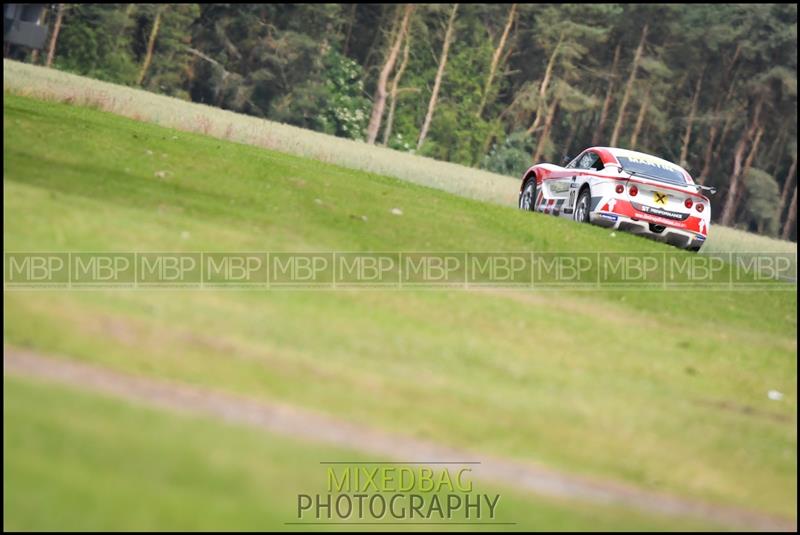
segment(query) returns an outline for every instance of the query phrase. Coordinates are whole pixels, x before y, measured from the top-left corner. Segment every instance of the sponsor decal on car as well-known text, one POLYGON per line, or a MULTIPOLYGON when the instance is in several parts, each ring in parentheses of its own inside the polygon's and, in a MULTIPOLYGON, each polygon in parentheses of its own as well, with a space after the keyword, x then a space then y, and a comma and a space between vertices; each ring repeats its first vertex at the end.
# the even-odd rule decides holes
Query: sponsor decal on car
POLYGON ((610 214, 600 213, 600 216, 604 218, 612 221, 616 221, 618 220, 618 216, 610 214))
POLYGON ((666 205, 668 197, 667 194, 659 192, 655 191, 657 192, 654 192, 654 200, 655 204, 657 204, 666 205))
POLYGON ((653 207, 636 203, 632 203, 634 209, 644 213, 669 219, 679 221, 685 220, 688 216, 688 214, 676 212, 657 207, 653 207))

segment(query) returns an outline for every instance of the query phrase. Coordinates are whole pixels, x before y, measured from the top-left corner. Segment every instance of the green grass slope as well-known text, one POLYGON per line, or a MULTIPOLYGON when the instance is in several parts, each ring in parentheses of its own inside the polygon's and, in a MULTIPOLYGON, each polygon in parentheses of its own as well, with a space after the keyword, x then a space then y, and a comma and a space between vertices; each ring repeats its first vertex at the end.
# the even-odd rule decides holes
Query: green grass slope
MULTIPOLYGON (((135 291, 10 291, 4 293, 4 342, 79 358, 123 371, 198 384, 323 410, 360 422, 481 452, 538 461, 564 470, 614 479, 682 495, 796 518, 796 292, 787 291, 570 291, 530 292, 398 291, 135 291), (780 402, 767 399, 770 388, 785 393, 780 402)), ((502 251, 674 251, 663 245, 624 234, 467 199, 406 182, 148 124, 97 111, 6 95, 4 106, 4 250, 119 251, 401 250, 502 251)))
MULTIPOLYGON (((348 168, 368 171, 436 188, 470 198, 507 205, 515 205, 519 186, 519 177, 511 177, 320 133, 121 85, 114 84, 54 69, 3 59, 3 90, 18 95, 85 106, 164 126, 270 149, 348 168)), ((764 252, 797 253, 796 243, 714 225, 704 249, 708 252, 753 251, 764 252)))

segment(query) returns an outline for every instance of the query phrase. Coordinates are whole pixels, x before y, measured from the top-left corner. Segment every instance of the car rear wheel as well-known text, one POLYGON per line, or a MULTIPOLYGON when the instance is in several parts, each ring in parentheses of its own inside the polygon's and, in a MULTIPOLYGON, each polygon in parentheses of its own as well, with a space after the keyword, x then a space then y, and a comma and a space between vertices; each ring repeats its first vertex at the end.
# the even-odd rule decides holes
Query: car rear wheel
POLYGON ((574 220, 583 223, 589 223, 589 217, 591 197, 589 189, 582 189, 575 206, 574 215, 574 220))
POLYGON ((527 181, 519 198, 519 207, 521 210, 534 211, 535 205, 534 205, 536 193, 536 179, 533 177, 527 181))

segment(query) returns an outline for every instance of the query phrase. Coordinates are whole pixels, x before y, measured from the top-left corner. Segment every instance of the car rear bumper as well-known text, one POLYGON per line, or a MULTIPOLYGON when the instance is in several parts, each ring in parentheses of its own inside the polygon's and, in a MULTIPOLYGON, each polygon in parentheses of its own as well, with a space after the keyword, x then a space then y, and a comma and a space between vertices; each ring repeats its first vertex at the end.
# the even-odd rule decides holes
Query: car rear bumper
POLYGON ((706 238, 703 234, 665 224, 659 224, 637 218, 604 211, 598 211, 590 213, 590 221, 596 225, 640 235, 671 244, 676 247, 698 249, 705 243, 706 238))

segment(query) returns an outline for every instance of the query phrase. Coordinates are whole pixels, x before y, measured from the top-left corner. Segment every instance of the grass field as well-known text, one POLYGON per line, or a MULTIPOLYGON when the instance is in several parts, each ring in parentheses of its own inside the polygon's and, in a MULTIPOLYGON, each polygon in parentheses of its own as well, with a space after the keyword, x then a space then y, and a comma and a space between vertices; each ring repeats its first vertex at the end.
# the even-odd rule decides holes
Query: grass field
MULTIPOLYGON (((137 290, 76 292, 5 292, 4 343, 70 356, 136 374, 213 387, 330 412, 353 421, 494 455, 539 462, 561 469, 796 519, 796 292, 791 291, 637 292, 496 292, 422 291, 250 292, 137 290), (781 401, 767 399, 770 388, 785 393, 781 401)), ((127 250, 290 250, 665 251, 666 246, 620 233, 611 239, 608 231, 473 200, 383 176, 141 122, 93 110, 5 94, 4 107, 4 250, 122 251, 127 250)), ((33 496, 36 480, 60 469, 56 457, 28 456, 25 486, 6 504, 6 526, 30 526, 37 521, 35 498, 44 504, 56 497, 33 496)), ((106 421, 116 410, 135 420, 136 413, 110 404, 85 418, 106 421)), ((178 456, 179 446, 167 436, 143 447, 178 456)), ((33 446, 4 441, 6 474, 13 458, 33 446)), ((26 414, 18 401, 4 433, 12 437, 26 414)), ((14 386, 4 400, 31 397, 31 386, 14 386)), ((629 527, 638 520, 609 513, 608 525, 629 527)), ((43 423, 29 441, 35 445, 54 430, 43 423)), ((542 525, 561 527, 558 511, 551 510, 542 525)), ((175 423, 200 437, 201 423, 175 423)), ((68 393, 52 393, 53 403, 70 403, 68 393)), ((118 494, 107 495, 108 507, 122 507, 118 494)), ((580 506, 570 504, 571 521, 580 522, 580 506)), ((157 520, 133 516, 130 526, 157 520)), ((76 493, 73 498, 91 503, 91 495, 76 493)), ((242 430, 242 441, 257 441, 242 430)), ((95 405, 78 395, 74 402, 95 405)), ((213 473, 204 485, 214 487, 213 473)))
MULTIPOLYGON (((4 380, 4 452, 15 460, 4 469, 4 530, 50 530, 68 527, 90 530, 114 530, 123 527, 133 530, 290 530, 306 527, 285 524, 296 518, 296 495, 326 492, 325 475, 318 459, 344 458, 366 460, 355 452, 326 449, 210 420, 182 417, 76 391, 15 378, 4 380)), ((542 530, 610 530, 623 525, 630 529, 652 530, 709 528, 699 523, 647 518, 614 508, 584 506, 534 498, 476 483, 476 491, 501 495, 496 521, 517 523, 509 529, 542 530)))
POLYGON ((141 90, 82 77, 59 71, 4 59, 4 90, 27 96, 88 106, 132 118, 178 129, 275 150, 342 166, 376 173, 434 187, 469 197, 508 204, 515 201, 519 186, 517 180, 488 172, 336 137, 199 104, 189 102, 141 90))
MULTIPOLYGON (((60 71, 4 59, 4 90, 21 95, 85 106, 164 126, 261 147, 354 169, 372 172, 436 188, 470 198, 515 206, 519 189, 518 177, 512 178, 462 166, 319 133, 127 87, 82 77, 60 71)), ((797 252, 796 243, 761 236, 730 228, 714 226, 703 251, 710 252, 797 252)))

